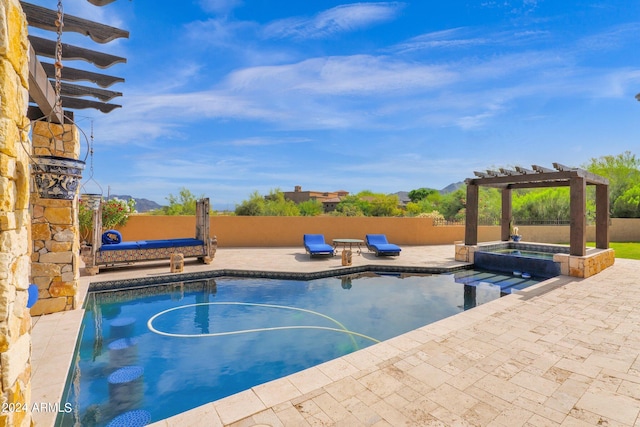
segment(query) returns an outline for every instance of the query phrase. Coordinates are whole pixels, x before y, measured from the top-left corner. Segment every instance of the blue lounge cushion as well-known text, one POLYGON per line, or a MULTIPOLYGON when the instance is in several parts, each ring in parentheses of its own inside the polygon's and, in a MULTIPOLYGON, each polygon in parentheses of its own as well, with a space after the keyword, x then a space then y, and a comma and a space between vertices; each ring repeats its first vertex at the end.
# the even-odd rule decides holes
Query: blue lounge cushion
POLYGON ((179 238, 175 239, 169 239, 173 247, 199 246, 204 245, 204 241, 198 239, 192 238, 179 238))
POLYGON ((138 242, 133 241, 129 241, 127 242, 123 242, 115 244, 108 244, 101 246, 100 251, 107 251, 130 250, 135 250, 140 249, 138 242))
POLYGON ((366 243, 368 248, 376 253, 376 256, 381 255, 399 255, 402 249, 397 245, 389 243, 385 234, 366 234, 366 243))
POLYGON ((104 245, 117 244, 122 242, 122 236, 120 232, 116 230, 111 229, 106 231, 102 234, 102 244, 104 245))
POLYGON ((180 238, 176 239, 149 240, 137 241, 133 241, 105 244, 101 248, 102 251, 133 250, 156 249, 179 247, 196 246, 205 245, 202 240, 191 238, 180 238))
POLYGON ((304 234, 303 239, 304 245, 306 250, 310 255, 323 254, 334 254, 334 248, 330 245, 326 243, 322 234, 304 234))

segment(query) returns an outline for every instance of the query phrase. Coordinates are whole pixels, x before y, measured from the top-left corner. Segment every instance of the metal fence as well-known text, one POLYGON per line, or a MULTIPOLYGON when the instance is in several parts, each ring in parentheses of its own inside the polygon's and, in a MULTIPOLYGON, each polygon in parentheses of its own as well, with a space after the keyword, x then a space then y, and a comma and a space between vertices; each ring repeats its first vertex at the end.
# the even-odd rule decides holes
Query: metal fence
MULTIPOLYGON (((566 226, 570 225, 570 219, 557 219, 555 220, 515 220, 513 226, 566 226)), ((438 218, 434 218, 433 225, 436 226, 461 226, 465 225, 465 220, 454 221, 438 218)), ((501 220, 494 218, 479 218, 478 225, 485 226, 501 226, 501 220)), ((595 219, 587 219, 587 225, 595 225, 595 219)))

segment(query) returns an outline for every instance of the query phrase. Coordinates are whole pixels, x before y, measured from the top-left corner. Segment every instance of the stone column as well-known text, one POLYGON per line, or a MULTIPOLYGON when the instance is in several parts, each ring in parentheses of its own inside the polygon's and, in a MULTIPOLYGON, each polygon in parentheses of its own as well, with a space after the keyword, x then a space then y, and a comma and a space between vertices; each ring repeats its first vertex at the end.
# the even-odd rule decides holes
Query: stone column
MULTIPOLYGON (((79 231, 77 211, 78 207, 77 193, 73 200, 57 199, 44 199, 39 196, 34 184, 31 195, 32 217, 32 237, 33 245, 31 274, 33 283, 39 286, 39 300, 31 309, 31 315, 37 315, 75 309, 78 303, 79 261, 79 231)), ((76 126, 70 124, 60 125, 44 121, 34 122, 32 134, 34 155, 48 155, 77 159, 80 153, 79 132, 76 126)))
POLYGON ((0 403, 13 405, 0 412, 0 425, 28 427, 31 423, 30 401, 31 379, 30 353, 31 339, 31 317, 27 308, 29 277, 29 232, 30 226, 29 203, 29 181, 28 136, 25 131, 29 123, 26 117, 28 98, 28 80, 27 29, 26 20, 18 0, 0 0, 0 218, 0 403))

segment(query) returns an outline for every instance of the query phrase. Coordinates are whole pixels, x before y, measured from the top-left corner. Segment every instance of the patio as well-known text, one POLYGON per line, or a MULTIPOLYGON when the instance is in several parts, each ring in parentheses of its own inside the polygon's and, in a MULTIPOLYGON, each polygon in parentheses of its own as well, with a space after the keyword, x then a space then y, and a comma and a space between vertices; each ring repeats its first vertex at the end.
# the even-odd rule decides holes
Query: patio
MULTIPOLYGON (((640 261, 618 259, 613 267, 587 279, 562 276, 365 349, 159 422, 154 426, 349 425, 471 425, 494 426, 606 425, 627 426, 639 425, 640 401, 640 314, 635 310, 640 304, 640 261)), ((59 402, 66 372, 61 366, 69 366, 83 310, 76 310, 33 319, 32 402, 59 402)), ((185 263, 185 273, 222 269, 306 272, 342 269, 340 257, 310 259, 302 247, 289 248, 221 248, 210 266, 189 261, 185 263)), ((377 258, 370 253, 353 256, 353 266, 377 264, 419 267, 450 267, 463 264, 455 261, 453 245, 404 247, 401 257, 377 258)), ((90 279, 95 282, 170 275, 168 261, 102 271, 90 279)), ((52 426, 56 413, 33 413, 37 426, 52 426)), ((85 290, 89 277, 82 277, 85 290)))

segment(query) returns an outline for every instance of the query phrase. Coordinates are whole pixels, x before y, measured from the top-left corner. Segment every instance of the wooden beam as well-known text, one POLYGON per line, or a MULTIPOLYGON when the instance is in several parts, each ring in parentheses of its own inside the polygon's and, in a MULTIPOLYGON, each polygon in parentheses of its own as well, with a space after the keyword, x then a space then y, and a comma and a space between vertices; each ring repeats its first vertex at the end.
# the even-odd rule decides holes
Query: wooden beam
POLYGON ((479 186, 472 184, 468 184, 467 187, 466 210, 465 235, 465 245, 476 245, 478 242, 478 236, 479 190, 479 186))
POLYGON ((34 49, 30 45, 29 50, 29 95, 38 106, 42 112, 44 117, 50 117, 52 122, 59 123, 63 123, 63 115, 59 108, 56 112, 56 98, 54 89, 50 83, 46 73, 37 57, 34 49))
MULTIPOLYGON (((94 41, 98 43, 107 43, 118 38, 129 38, 129 32, 124 30, 113 27, 67 14, 65 14, 63 32, 75 32, 88 36, 94 41)), ((37 28, 49 31, 56 32, 57 30, 55 23, 57 19, 57 11, 25 2, 20 2, 27 19, 28 25, 37 28)))
POLYGON ((502 206, 501 229, 501 241, 509 241, 510 237, 510 228, 512 217, 512 191, 509 187, 502 190, 502 206))
POLYGON ((609 194, 607 185, 596 185, 596 247, 602 249, 609 249, 609 194))
POLYGON ((568 181, 573 176, 577 176, 577 172, 573 171, 563 172, 553 171, 546 173, 539 173, 532 175, 527 174, 525 175, 515 175, 505 176, 494 171, 491 172, 499 175, 486 178, 477 178, 468 180, 477 185, 487 185, 489 186, 498 184, 508 184, 537 182, 550 181, 550 182, 563 180, 568 181))
POLYGON ((570 179, 570 255, 577 256, 586 256, 586 181, 584 177, 577 176, 570 179))
MULTIPOLYGON (((63 43, 62 46, 62 56, 63 60, 83 60, 91 63, 100 68, 107 68, 117 63, 126 63, 126 58, 95 51, 63 43)), ((39 55, 51 58, 55 58, 56 48, 56 41, 50 40, 30 35, 28 37, 37 55, 39 55)))
MULTIPOLYGON (((47 117, 38 106, 29 105, 27 111, 27 118, 32 121, 45 119, 47 117)), ((64 113, 64 118, 65 124, 73 124, 75 119, 74 120, 74 115, 73 111, 65 110, 64 113)))

